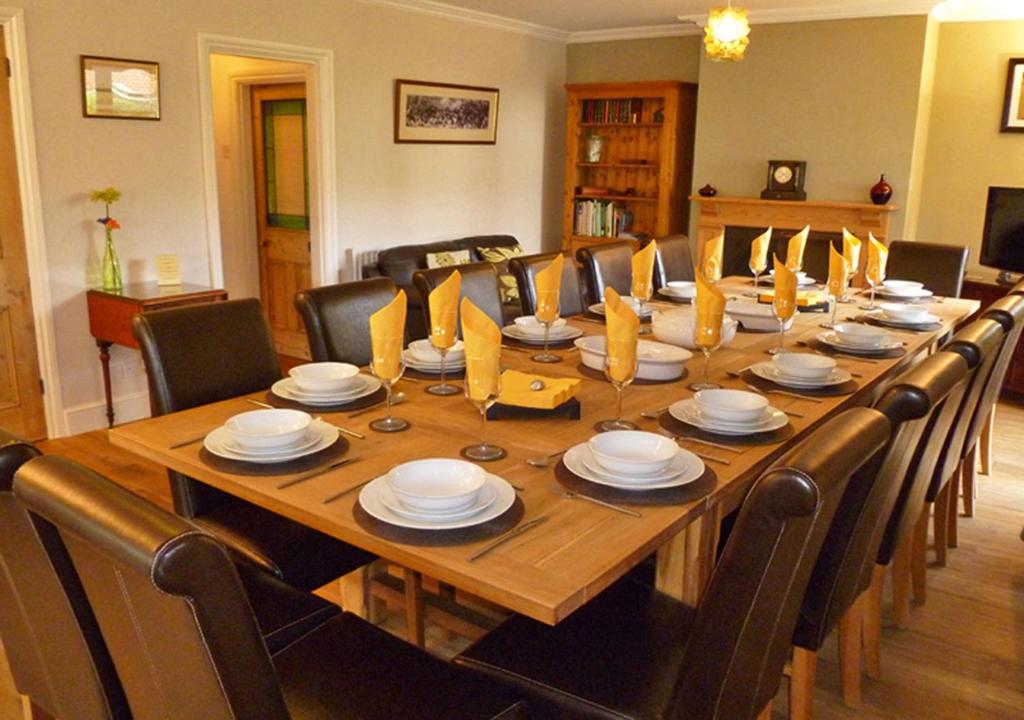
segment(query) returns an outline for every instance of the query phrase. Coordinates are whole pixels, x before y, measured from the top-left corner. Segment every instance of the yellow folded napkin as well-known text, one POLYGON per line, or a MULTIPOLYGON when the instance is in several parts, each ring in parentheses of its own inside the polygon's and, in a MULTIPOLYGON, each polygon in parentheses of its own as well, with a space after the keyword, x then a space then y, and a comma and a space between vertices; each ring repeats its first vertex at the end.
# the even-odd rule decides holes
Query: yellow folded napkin
POLYGON ((790 269, 775 256, 774 261, 774 288, 772 300, 777 316, 784 322, 792 318, 796 311, 798 282, 796 273, 790 269))
POLYGON ((876 285, 880 284, 885 280, 886 274, 886 266, 888 254, 888 248, 874 238, 873 234, 869 233, 868 252, 868 258, 866 270, 866 277, 872 284, 876 285))
POLYGON ((724 233, 716 236, 705 242, 702 249, 701 271, 705 278, 714 283, 718 282, 722 276, 723 255, 724 243, 724 233))
POLYGON ((749 267, 751 271, 759 274, 764 272, 767 267, 767 257, 771 239, 773 228, 769 227, 766 231, 754 239, 751 244, 749 267))
POLYGON ((483 403, 496 398, 500 390, 499 374, 500 370, 501 336, 500 330, 494 322, 468 298, 463 298, 460 305, 462 333, 465 351, 467 393, 471 401, 483 403))
POLYGON ((385 381, 397 379, 401 372, 401 364, 404 340, 407 305, 407 299, 404 290, 400 290, 389 304, 372 314, 369 320, 372 352, 371 368, 376 376, 385 381))
POLYGON ((631 293, 633 297, 646 301, 653 293, 653 271, 656 254, 656 241, 652 240, 644 249, 634 254, 631 260, 632 278, 631 293))
POLYGON ((637 363, 637 348, 640 322, 638 317, 631 307, 624 302, 614 288, 608 287, 605 291, 604 299, 606 312, 607 357, 608 373, 613 381, 619 383, 629 383, 635 375, 637 363))
POLYGON ((696 279, 696 292, 694 303, 696 317, 695 342, 699 347, 711 350, 717 348, 721 343, 721 332, 726 302, 726 297, 719 289, 699 275, 696 279))
POLYGON ((829 248, 829 264, 828 285, 829 293, 836 298, 841 297, 844 293, 846 288, 848 271, 845 258, 830 243, 829 248))
POLYGON ((506 405, 547 410, 554 409, 575 396, 582 381, 578 378, 553 378, 525 373, 513 370, 505 370, 501 375, 501 389, 499 402, 506 405), (538 379, 544 383, 544 388, 540 390, 532 390, 529 384, 538 379))
POLYGON ((428 301, 431 325, 430 332, 430 339, 433 346, 440 349, 453 347, 457 339, 457 331, 458 304, 461 287, 461 273, 456 269, 439 285, 429 294, 428 301))
POLYGON ((559 318, 560 312, 560 286, 563 272, 564 256, 560 254, 546 267, 537 272, 535 279, 536 293, 536 319, 541 322, 553 322, 559 318))
POLYGON ((852 277, 859 271, 859 261, 862 241, 843 227, 842 233, 843 235, 843 256, 846 262, 848 275, 852 277))
POLYGON ((786 266, 791 270, 795 272, 802 270, 803 257, 810 229, 809 225, 790 238, 787 248, 786 266))

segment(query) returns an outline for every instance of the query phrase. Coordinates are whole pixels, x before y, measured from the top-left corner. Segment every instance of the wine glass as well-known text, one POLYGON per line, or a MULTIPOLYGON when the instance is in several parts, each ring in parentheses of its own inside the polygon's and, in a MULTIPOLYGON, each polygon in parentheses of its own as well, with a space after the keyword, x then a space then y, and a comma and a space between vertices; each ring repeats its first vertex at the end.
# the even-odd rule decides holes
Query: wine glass
POLYGON ((461 449, 460 454, 468 459, 483 462, 498 460, 506 456, 508 452, 503 448, 490 444, 486 440, 486 417, 487 411, 496 401, 500 394, 500 373, 496 370, 492 373, 473 373, 468 365, 465 386, 465 396, 478 411, 480 415, 480 442, 461 449))
POLYGON ((721 330, 710 326, 703 326, 695 320, 693 334, 694 344, 701 349, 704 358, 703 377, 700 381, 696 381, 687 386, 692 390, 697 391, 711 389, 719 389, 720 385, 710 380, 709 373, 709 364, 711 353, 719 348, 721 344, 721 330))
POLYGON ((610 349, 606 348, 604 371, 605 375, 616 391, 616 418, 599 422, 595 428, 600 432, 604 432, 620 430, 637 430, 637 425, 630 421, 622 419, 622 394, 625 387, 632 383, 636 376, 638 361, 634 355, 631 367, 620 358, 614 357, 610 349))
POLYGON ((844 255, 844 262, 846 266, 846 280, 844 290, 840 298, 838 298, 838 302, 849 303, 853 301, 853 298, 850 292, 850 290, 854 276, 857 270, 856 263, 853 259, 847 258, 844 255))
POLYGON ((404 358, 400 359, 397 365, 397 373, 393 367, 390 372, 384 369, 388 363, 380 362, 376 360, 370 364, 370 370, 380 381, 386 392, 386 416, 372 421, 369 426, 373 430, 386 433, 400 432, 409 428, 411 424, 406 420, 392 417, 391 413, 392 403, 392 386, 401 379, 405 369, 404 358))
POLYGON ((786 324, 791 320, 796 310, 795 301, 782 297, 780 293, 776 292, 773 299, 772 306, 772 311, 774 316, 779 323, 779 345, 775 348, 769 350, 769 354, 775 355, 785 352, 784 342, 785 340, 786 324))
POLYGON ((836 326, 838 305, 840 301, 840 297, 829 288, 828 298, 831 308, 831 319, 820 324, 820 327, 831 329, 836 326))
POLYGON ((864 309, 870 311, 875 310, 879 307, 875 305, 875 296, 876 286, 884 281, 884 277, 876 277, 875 273, 869 271, 864 274, 870 288, 869 304, 864 309))
POLYGON ((440 356, 440 383, 427 386, 424 391, 434 395, 447 396, 456 394, 461 390, 458 386, 447 383, 446 376, 446 357, 450 349, 456 342, 453 331, 454 323, 447 324, 437 323, 432 329, 430 337, 431 344, 440 356))
MULTIPOLYGON (((634 277, 632 281, 631 296, 637 301, 637 314, 639 318, 643 319, 645 312, 645 303, 649 302, 653 294, 653 285, 652 278, 648 277, 646 279, 634 277)), ((648 325, 641 324, 639 334, 643 335, 653 333, 652 328, 648 325)))
POLYGON ((748 264, 748 267, 754 276, 753 290, 743 294, 746 296, 753 297, 759 296, 759 277, 766 267, 766 262, 756 263, 752 257, 748 264))
POLYGON ((550 298, 541 295, 547 295, 538 293, 538 302, 535 317, 544 329, 544 341, 543 352, 532 356, 532 360, 543 363, 556 363, 561 361, 562 357, 549 351, 549 335, 551 327, 559 318, 560 308, 557 296, 552 303, 550 298))

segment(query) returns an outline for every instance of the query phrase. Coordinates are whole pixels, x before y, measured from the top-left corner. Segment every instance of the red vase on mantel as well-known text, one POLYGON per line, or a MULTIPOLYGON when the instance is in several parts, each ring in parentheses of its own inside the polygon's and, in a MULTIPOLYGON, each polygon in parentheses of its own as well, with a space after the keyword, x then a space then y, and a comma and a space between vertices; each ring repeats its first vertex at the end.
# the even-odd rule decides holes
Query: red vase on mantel
POLYGON ((885 180, 884 174, 881 174, 880 179, 870 190, 870 195, 872 202, 876 205, 884 205, 888 203, 892 196, 893 190, 892 186, 885 180))

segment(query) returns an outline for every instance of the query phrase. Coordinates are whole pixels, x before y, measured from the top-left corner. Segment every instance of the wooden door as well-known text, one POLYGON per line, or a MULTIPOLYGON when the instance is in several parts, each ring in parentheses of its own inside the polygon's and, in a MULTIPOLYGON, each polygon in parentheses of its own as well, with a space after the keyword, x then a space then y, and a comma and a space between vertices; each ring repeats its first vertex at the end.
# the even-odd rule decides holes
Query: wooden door
POLYGON ((256 198, 258 222, 258 247, 261 299, 268 315, 278 353, 308 359, 308 347, 302 322, 293 304, 293 298, 298 291, 311 287, 309 227, 308 144, 307 140, 305 84, 255 85, 251 90, 256 198))
MULTIPOLYGON (((0 72, 0 426, 26 439, 37 440, 46 437, 46 427, 32 307, 15 153, 9 82, 6 72, 0 72)), ((3 37, 0 33, 0 58, 6 57, 3 37)))

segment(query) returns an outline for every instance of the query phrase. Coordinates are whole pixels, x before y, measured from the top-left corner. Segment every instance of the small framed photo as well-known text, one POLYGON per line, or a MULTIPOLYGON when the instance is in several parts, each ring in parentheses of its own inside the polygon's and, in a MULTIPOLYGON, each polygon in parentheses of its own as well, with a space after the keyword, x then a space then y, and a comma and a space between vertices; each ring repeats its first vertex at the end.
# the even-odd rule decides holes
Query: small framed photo
POLYGON ((159 63, 153 62, 82 55, 81 60, 83 115, 88 118, 102 118, 160 120, 160 110, 159 63))
POLYGON ((399 143, 496 144, 499 90, 491 88, 396 79, 394 142, 399 143))
POLYGON ((1009 63, 1004 101, 1003 116, 1001 128, 1001 132, 1024 132, 1024 58, 1011 58, 1009 63))

